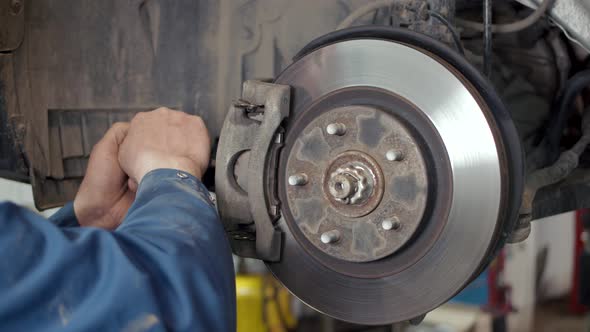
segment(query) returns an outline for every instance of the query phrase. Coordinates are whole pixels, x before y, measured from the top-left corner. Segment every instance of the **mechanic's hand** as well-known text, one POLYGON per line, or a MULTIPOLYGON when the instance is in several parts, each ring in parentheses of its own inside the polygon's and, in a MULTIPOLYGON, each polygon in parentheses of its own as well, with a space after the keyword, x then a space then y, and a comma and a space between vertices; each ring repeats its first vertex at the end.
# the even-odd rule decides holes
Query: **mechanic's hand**
POLYGON ((135 198, 135 193, 127 187, 128 177, 120 166, 118 159, 120 145, 126 137, 129 127, 129 123, 116 123, 110 128, 102 139, 93 147, 85 176, 74 201, 74 211, 81 226, 91 226, 109 229, 115 229, 122 221, 135 198))
POLYGON ((130 177, 129 185, 133 188, 140 183, 144 175, 153 170, 163 168, 168 168, 181 170, 201 179, 209 164, 210 148, 210 140, 207 129, 201 118, 165 108, 160 108, 150 112, 137 113, 131 122, 131 126, 119 152, 119 161, 122 168, 130 177))

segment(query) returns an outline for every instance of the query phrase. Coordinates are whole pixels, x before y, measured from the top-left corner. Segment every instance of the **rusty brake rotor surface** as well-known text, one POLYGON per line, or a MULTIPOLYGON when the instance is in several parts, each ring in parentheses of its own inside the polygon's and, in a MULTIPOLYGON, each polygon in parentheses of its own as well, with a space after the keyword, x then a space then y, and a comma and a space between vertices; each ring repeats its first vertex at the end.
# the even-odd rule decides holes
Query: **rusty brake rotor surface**
POLYGON ((384 324, 412 319, 442 304, 459 291, 484 267, 510 231, 520 200, 522 160, 517 158, 520 148, 514 128, 506 112, 487 82, 463 60, 445 46, 422 35, 394 29, 361 28, 348 30, 311 43, 311 47, 274 81, 292 87, 291 108, 279 163, 278 188, 282 216, 276 225, 285 233, 281 261, 267 264, 276 277, 300 299, 317 310, 339 319, 364 324, 384 324))
POLYGON ((377 108, 358 105, 339 107, 316 113, 316 117, 306 124, 295 140, 286 164, 286 173, 293 177, 305 177, 306 183, 291 182, 286 188, 286 198, 296 226, 316 248, 333 257, 352 262, 370 262, 390 255, 406 243, 417 229, 425 209, 428 193, 428 183, 426 166, 421 150, 409 131, 391 114, 377 108), (337 127, 341 131, 331 130, 337 127))

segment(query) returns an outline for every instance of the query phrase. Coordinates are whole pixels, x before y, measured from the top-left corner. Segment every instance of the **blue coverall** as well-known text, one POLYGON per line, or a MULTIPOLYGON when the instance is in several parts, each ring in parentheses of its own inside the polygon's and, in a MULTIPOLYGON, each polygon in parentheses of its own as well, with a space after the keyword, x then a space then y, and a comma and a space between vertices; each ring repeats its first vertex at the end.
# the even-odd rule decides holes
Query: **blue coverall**
POLYGON ((91 227, 79 228, 71 202, 50 218, 53 223, 32 212, 11 203, 0 203, 0 331, 133 331, 235 331, 235 281, 230 247, 207 191, 198 179, 188 174, 170 169, 158 169, 147 174, 140 183, 135 200, 123 222, 114 232, 91 227))

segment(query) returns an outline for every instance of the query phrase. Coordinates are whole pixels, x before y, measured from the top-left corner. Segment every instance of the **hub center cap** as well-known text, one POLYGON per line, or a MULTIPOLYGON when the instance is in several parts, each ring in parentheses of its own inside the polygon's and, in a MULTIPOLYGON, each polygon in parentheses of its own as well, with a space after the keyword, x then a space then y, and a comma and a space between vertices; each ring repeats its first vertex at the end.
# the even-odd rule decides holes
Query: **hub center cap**
POLYGON ((375 178, 369 169, 368 166, 360 162, 352 162, 339 168, 329 176, 327 187, 328 186, 330 195, 336 200, 345 204, 361 204, 365 202, 373 192, 373 188, 375 184, 375 178))
POLYGON ((383 196, 383 177, 381 169, 376 161, 366 153, 356 150, 351 150, 337 155, 327 169, 323 185, 324 195, 328 200, 336 212, 343 216, 355 218, 361 217, 368 214, 378 206, 383 196))

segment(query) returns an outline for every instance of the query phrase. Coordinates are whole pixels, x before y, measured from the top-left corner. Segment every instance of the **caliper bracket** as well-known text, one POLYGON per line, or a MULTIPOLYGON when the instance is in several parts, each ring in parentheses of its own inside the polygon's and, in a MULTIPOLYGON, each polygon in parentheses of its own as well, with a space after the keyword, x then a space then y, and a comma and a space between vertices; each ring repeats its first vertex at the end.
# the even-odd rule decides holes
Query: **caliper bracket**
POLYGON ((273 222, 279 215, 278 208, 268 197, 272 196, 269 188, 276 171, 276 159, 271 156, 276 152, 277 144, 282 144, 282 132, 281 123, 289 115, 290 97, 290 86, 250 80, 243 83, 242 98, 230 107, 222 128, 216 156, 216 165, 215 184, 219 213, 230 238, 232 249, 238 255, 258 258, 267 261, 279 261, 280 257, 282 236, 280 230, 276 229, 273 222), (253 237, 245 230, 254 222, 255 233, 253 237), (247 162, 248 167, 235 167, 239 163, 247 162))

